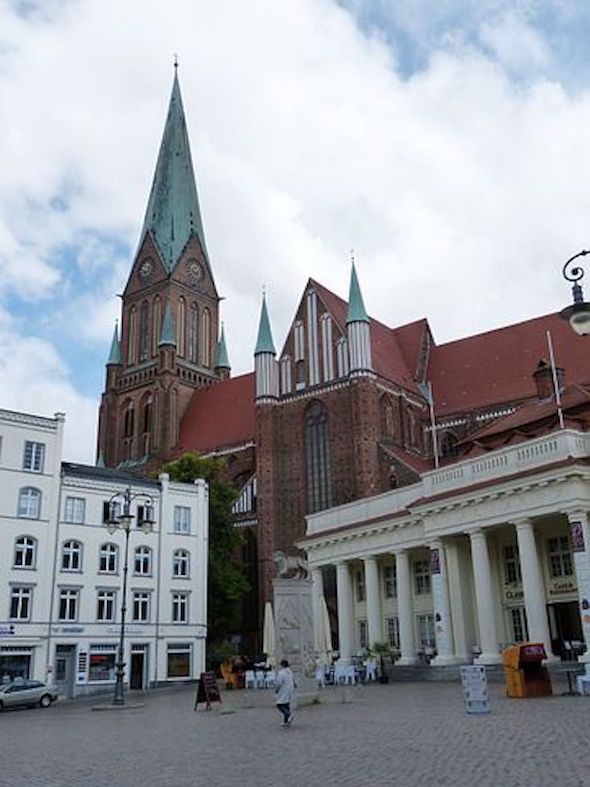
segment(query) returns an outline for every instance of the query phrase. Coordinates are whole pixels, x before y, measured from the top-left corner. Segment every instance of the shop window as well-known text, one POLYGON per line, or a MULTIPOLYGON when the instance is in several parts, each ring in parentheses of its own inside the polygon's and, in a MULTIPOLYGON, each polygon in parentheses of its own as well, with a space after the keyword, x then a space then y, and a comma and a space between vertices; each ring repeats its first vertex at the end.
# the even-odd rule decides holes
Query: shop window
POLYGON ((10 605, 10 619, 24 621, 29 620, 31 616, 32 594, 32 587, 12 587, 10 605))
POLYGON ((42 473, 44 468, 45 444, 31 441, 26 441, 25 443, 23 463, 23 469, 33 472, 42 473))
POLYGON ((76 497, 66 497, 65 504, 64 521, 68 523, 83 524, 85 520, 85 499, 76 497))
POLYGON ((172 573, 174 577, 188 578, 190 569, 190 556, 188 551, 184 550, 176 550, 173 554, 172 573))
POLYGON ((135 549, 134 560, 134 571, 135 575, 141 575, 148 576, 152 574, 152 550, 146 546, 140 546, 135 549))
POLYGON ((62 571, 82 571, 82 545, 80 542, 73 540, 69 540, 64 543, 62 549, 62 558, 61 567, 62 571))
POLYGON ((505 580, 505 584, 520 584, 522 580, 518 549, 515 544, 503 545, 504 570, 505 580))
POLYGON ((8 683, 18 678, 29 679, 31 670, 31 648, 7 645, 9 646, 0 646, 0 681, 8 683))
POLYGON ((184 644, 178 643, 168 644, 167 657, 167 678, 189 678, 191 675, 191 665, 192 647, 190 643, 184 644))
POLYGON ((429 560, 417 560, 414 564, 414 579, 415 595, 423 595, 431 593, 431 578, 429 560))
POLYGON ((16 539, 15 543, 14 564, 14 568, 35 568, 37 541, 35 538, 27 536, 23 536, 16 539))
POLYGON ((19 491, 18 506, 18 518, 39 519, 41 507, 41 491, 32 487, 24 487, 19 491))
POLYGON ((573 566, 569 535, 550 538, 548 540, 549 562, 550 572, 551 578, 556 578, 564 576, 571 576, 573 573, 573 566))
POLYGON ((397 590, 396 565, 386 565, 383 570, 384 594, 385 598, 393 598, 397 596, 397 590))
POLYGON ((116 678, 116 651, 113 645, 97 646, 91 646, 88 663, 88 682, 113 682, 116 678))

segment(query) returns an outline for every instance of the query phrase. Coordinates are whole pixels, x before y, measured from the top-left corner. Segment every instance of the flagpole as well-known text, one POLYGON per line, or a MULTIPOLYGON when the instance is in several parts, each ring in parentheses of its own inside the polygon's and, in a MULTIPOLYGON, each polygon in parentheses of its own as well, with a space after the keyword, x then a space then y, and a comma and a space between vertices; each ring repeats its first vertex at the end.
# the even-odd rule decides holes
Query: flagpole
POLYGON ((551 334, 549 330, 546 330, 546 335, 550 358, 552 372, 552 376, 557 408, 560 430, 565 428, 563 413, 561 405, 561 398, 559 388, 554 354, 551 334))

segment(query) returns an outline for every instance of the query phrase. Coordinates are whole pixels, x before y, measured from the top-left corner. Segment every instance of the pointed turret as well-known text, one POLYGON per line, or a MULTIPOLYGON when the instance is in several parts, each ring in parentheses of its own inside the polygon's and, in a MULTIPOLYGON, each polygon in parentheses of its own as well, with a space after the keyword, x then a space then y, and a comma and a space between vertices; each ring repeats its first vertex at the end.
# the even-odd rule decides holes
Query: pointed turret
POLYGON ((162 328, 160 338, 158 345, 159 347, 166 346, 171 346, 176 347, 176 340, 174 322, 172 312, 171 303, 169 299, 166 304, 166 307, 162 324, 162 328))
POLYGON ((117 365, 121 364, 121 356, 120 343, 118 333, 118 326, 116 322, 114 329, 107 365, 117 365))
POLYGON ((140 241, 150 232, 160 252, 163 262, 169 271, 173 270, 191 235, 196 235, 206 258, 207 254, 185 117, 176 69, 166 122, 157 162, 140 241))
POLYGON ((350 365, 350 374, 354 376, 373 374, 370 329, 370 322, 364 304, 356 272, 354 261, 352 267, 347 318, 347 330, 350 365))
POLYGON ((223 325, 222 323, 219 339, 216 346, 215 365, 215 371, 217 375, 223 379, 227 379, 230 375, 231 367, 229 361, 226 345, 223 325))
POLYGON ((275 356, 275 351, 267 309, 265 295, 263 298, 257 341, 255 351, 256 403, 271 403, 278 399, 279 392, 278 377, 278 363, 275 356))

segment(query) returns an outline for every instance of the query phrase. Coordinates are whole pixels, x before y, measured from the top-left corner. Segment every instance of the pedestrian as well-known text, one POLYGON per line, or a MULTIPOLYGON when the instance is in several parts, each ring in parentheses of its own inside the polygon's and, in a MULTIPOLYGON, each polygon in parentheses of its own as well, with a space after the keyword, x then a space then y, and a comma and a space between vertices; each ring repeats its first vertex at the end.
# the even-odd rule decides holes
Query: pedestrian
POLYGON ((295 695, 295 683, 293 674, 286 659, 280 661, 280 668, 277 674, 275 688, 275 701, 277 708, 283 716, 283 726, 289 726, 293 720, 294 712, 293 714, 295 695))

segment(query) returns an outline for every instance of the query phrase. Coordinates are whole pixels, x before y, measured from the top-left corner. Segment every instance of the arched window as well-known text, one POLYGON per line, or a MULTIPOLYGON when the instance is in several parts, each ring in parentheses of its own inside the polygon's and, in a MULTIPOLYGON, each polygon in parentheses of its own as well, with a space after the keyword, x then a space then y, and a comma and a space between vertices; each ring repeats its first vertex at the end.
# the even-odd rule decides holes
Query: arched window
POLYGON ((20 536, 15 541, 14 568, 35 568, 37 540, 35 538, 28 536, 20 536))
POLYGON ((440 441, 440 453, 442 458, 450 458, 458 456, 458 438, 452 432, 446 431, 442 435, 440 441))
POLYGON ((18 508, 18 516, 22 518, 37 519, 40 517, 41 503, 41 490, 31 487, 24 487, 19 491, 18 508))
POLYGON ((329 508, 332 504, 331 485, 331 469, 327 407, 321 402, 317 400, 311 403, 306 413, 306 450, 307 472, 307 492, 308 512, 311 513, 329 508))
POLYGON ((289 356, 284 356, 280 362, 280 378, 281 394, 287 394, 291 392, 292 388, 291 365, 291 360, 289 356))
POLYGON ((98 569, 100 573, 117 573, 118 551, 118 547, 113 543, 105 543, 100 546, 99 553, 99 565, 98 569))
POLYGON ((181 295, 178 304, 177 338, 177 352, 179 356, 184 357, 185 355, 186 318, 186 308, 184 299, 181 295))
POLYGON ((381 429, 380 429, 382 437, 390 439, 394 437, 394 415, 392 402, 388 396, 382 396, 380 402, 380 419, 381 423, 380 425, 381 429))
POLYGON ((127 352, 127 365, 134 365, 136 362, 136 348, 137 330, 136 321, 137 323, 136 307, 132 306, 129 313, 128 341, 127 352))
POLYGON ((173 552, 172 572, 173 577, 177 577, 188 578, 190 570, 190 556, 188 551, 180 549, 173 552))
POLYGON ((141 406, 141 428, 142 452, 144 456, 149 453, 151 445, 151 437, 153 421, 153 399, 151 393, 147 393, 142 399, 141 406))
POLYGON ((139 358, 140 362, 148 359, 149 355, 149 306, 147 301, 143 301, 141 305, 140 314, 139 350, 139 358))
POLYGON ((321 316, 321 335, 322 347, 323 369, 323 377, 325 382, 333 380, 334 374, 333 349, 332 340, 332 320, 330 315, 326 313, 321 316))
POLYGON ((194 363, 198 363, 198 308, 197 304, 193 302, 190 307, 189 322, 189 335, 188 356, 190 361, 194 363))
POLYGON ((202 365, 206 367, 210 367, 210 348, 211 326, 211 319, 209 309, 205 308, 202 315, 202 365))
POLYGON ((61 569, 64 571, 82 571, 82 544, 75 540, 69 540, 64 542, 62 549, 62 556, 61 569))
POLYGON ((161 322, 161 304, 160 297, 156 296, 153 302, 152 338, 152 355, 155 356, 158 354, 158 346, 160 338, 161 322))
POLYGON ((140 546, 135 549, 134 560, 134 575, 152 575, 152 550, 146 546, 140 546))
POLYGON ((337 357, 337 371, 338 377, 344 377, 348 375, 349 371, 348 343, 346 338, 342 337, 338 340, 336 347, 337 357))
POLYGON ((123 449, 124 458, 127 459, 131 458, 135 424, 134 409, 133 402, 129 400, 123 405, 122 412, 122 427, 123 449))

